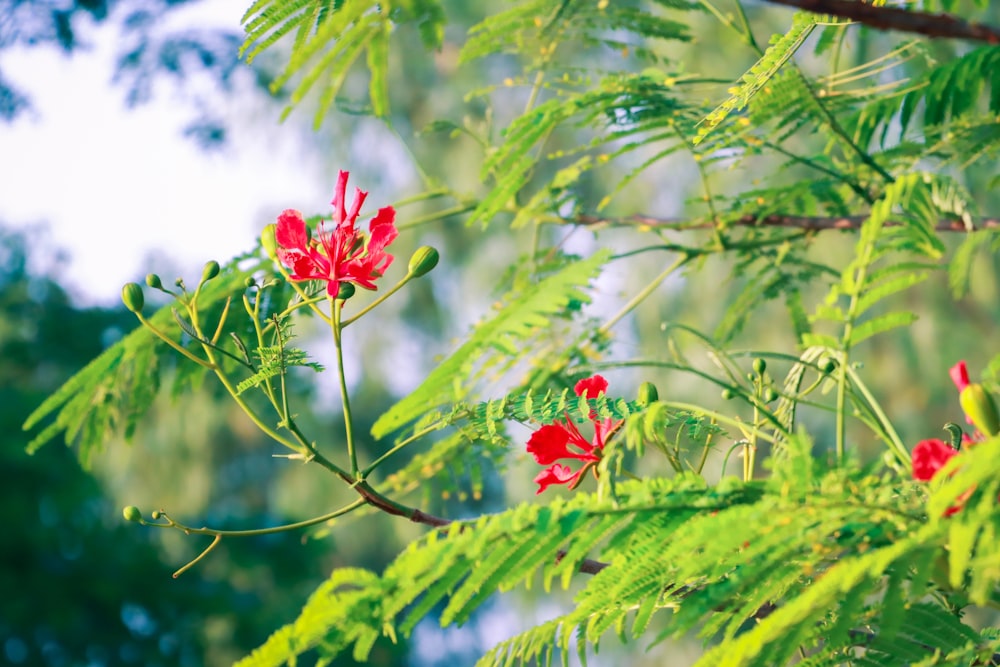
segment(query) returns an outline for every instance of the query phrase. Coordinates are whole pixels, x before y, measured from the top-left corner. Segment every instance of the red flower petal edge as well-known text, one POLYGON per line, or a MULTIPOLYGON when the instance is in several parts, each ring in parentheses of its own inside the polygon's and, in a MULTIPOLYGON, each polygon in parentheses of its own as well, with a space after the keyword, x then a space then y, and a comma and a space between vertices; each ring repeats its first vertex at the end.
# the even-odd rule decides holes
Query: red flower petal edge
POLYGON ((960 393, 970 384, 966 363, 964 360, 959 362, 949 370, 950 376, 960 393))
POLYGON ((579 476, 582 473, 583 469, 574 473, 569 467, 556 463, 543 471, 535 477, 534 482, 540 486, 535 495, 542 493, 552 484, 572 484, 579 476))

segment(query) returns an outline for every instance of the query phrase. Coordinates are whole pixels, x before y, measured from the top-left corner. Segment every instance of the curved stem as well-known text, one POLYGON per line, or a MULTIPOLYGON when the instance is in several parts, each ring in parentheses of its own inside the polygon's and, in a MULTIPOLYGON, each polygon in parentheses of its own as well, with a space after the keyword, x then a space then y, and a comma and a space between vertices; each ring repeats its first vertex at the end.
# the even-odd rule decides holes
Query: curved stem
MULTIPOLYGON (((382 303, 398 291, 415 276, 411 273, 407 273, 399 282, 361 310, 348 319, 338 322, 341 330, 356 321, 382 303)), ((342 304, 343 300, 336 302, 342 304)))
POLYGON ((453 216, 469 212, 476 209, 478 204, 474 203, 464 203, 449 208, 413 218, 406 222, 397 224, 397 229, 401 231, 444 219, 453 216))
POLYGON ((318 524, 346 514, 366 504, 364 498, 359 498, 345 506, 326 514, 301 521, 267 528, 240 530, 222 530, 205 527, 193 528, 171 519, 166 513, 159 513, 168 523, 160 523, 141 521, 141 525, 160 528, 173 528, 188 534, 210 535, 218 537, 246 537, 273 534, 296 530, 318 524))
POLYGON ((670 275, 686 263, 690 257, 684 254, 660 274, 653 279, 649 284, 638 293, 617 313, 613 316, 598 329, 598 334, 605 334, 619 321, 635 308, 651 294, 670 275))
POLYGON ((341 394, 345 427, 346 442, 350 464, 350 475, 355 480, 361 479, 358 474, 359 470, 356 450, 353 437, 353 423, 343 358, 342 331, 341 317, 344 300, 331 299, 333 316, 330 322, 335 344, 337 360, 337 372, 341 394))
POLYGON ((848 367, 847 371, 850 375, 852 383, 864 397, 875 416, 883 428, 888 441, 889 448, 903 465, 909 466, 911 462, 911 457, 900 437, 880 405, 857 373, 848 367))
POLYGON ((399 451, 408 445, 431 432, 438 430, 442 426, 435 424, 415 433, 401 441, 376 459, 361 472, 361 477, 365 478, 386 460, 399 451))
POLYGON ((201 552, 198 556, 176 571, 171 576, 175 579, 202 560, 221 543, 222 535, 216 535, 214 539, 208 547, 201 552))
POLYGON ((140 313, 135 313, 140 322, 154 334, 178 352, 190 360, 210 370, 215 370, 216 366, 211 361, 207 361, 195 355, 161 331, 140 313))

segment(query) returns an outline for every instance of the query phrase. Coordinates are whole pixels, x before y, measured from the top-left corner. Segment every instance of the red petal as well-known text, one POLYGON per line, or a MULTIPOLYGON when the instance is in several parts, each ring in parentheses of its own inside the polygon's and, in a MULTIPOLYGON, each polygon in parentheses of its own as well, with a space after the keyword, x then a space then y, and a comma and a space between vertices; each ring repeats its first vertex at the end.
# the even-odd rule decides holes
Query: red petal
POLYGON ((608 384, 607 380, 600 375, 595 375, 578 382, 575 386, 574 391, 579 396, 583 396, 585 392, 588 398, 595 398, 602 394, 607 390, 608 384))
POLYGON ((309 238, 305 222, 300 212, 293 209, 287 209, 278 216, 275 232, 275 239, 278 245, 286 249, 307 252, 309 238))
POLYGON ((345 209, 345 202, 346 188, 349 175, 349 172, 340 170, 338 174, 338 178, 333 199, 331 203, 334 209, 334 223, 338 226, 344 221, 346 216, 345 209))
POLYGON ((930 481, 937 473, 957 452, 949 445, 938 439, 929 439, 919 442, 914 448, 912 454, 912 467, 914 479, 920 481, 930 481))
POLYGON ((368 194, 366 191, 363 191, 359 188, 355 188, 355 197, 352 203, 351 209, 346 216, 346 222, 353 227, 359 214, 361 208, 368 194))
POLYGON ((548 465, 562 458, 574 457, 567 447, 571 434, 561 425, 557 423, 543 426, 532 435, 527 444, 527 451, 532 454, 538 464, 543 465, 548 465))
POLYGON ((566 466, 558 464, 554 464, 534 477, 534 482, 538 484, 539 488, 535 495, 542 493, 551 485, 556 484, 568 484, 572 482, 579 476, 580 472, 573 473, 571 469, 566 466))
POLYGON ((964 360, 959 362, 950 369, 949 373, 959 392, 962 392, 970 383, 966 363, 964 360))

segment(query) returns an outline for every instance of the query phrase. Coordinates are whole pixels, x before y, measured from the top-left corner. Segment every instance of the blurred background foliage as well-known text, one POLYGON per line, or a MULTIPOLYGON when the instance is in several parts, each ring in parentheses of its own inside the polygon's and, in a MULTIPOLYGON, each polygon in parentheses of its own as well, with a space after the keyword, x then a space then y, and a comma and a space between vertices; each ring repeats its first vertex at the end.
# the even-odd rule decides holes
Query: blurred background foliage
MULTIPOLYGON (((345 497, 342 489, 311 468, 270 458, 272 449, 212 384, 176 400, 165 396, 129 446, 116 446, 97 458, 93 471, 81 470, 71 450, 53 446, 26 457, 23 418, 67 378, 136 323, 124 309, 77 306, 71 287, 59 283, 58 240, 3 229, 0 239, 0 419, 3 423, 0 576, 0 663, 16 665, 218 665, 231 663, 292 617, 333 567, 359 562, 377 571, 421 528, 379 515, 312 532, 226 540, 206 561, 174 581, 169 574, 204 548, 204 538, 122 524, 121 505, 164 509, 188 524, 235 529, 295 522, 337 507, 345 497)), ((351 114, 337 114, 314 135, 316 151, 350 158, 345 166, 379 206, 415 191, 415 170, 475 199, 485 191, 478 177, 483 148, 472 135, 493 132, 522 110, 526 93, 515 87, 465 94, 521 71, 510 58, 478 60, 458 66, 457 53, 468 29, 496 4, 484 0, 452 0, 445 4, 450 23, 440 52, 425 54, 416 34, 403 34, 392 60, 393 112, 387 123, 351 114), (443 118, 470 132, 435 131, 429 124, 443 118)), ((408 228, 394 248, 401 259, 422 243, 439 247, 443 260, 439 269, 348 331, 348 347, 357 351, 350 378, 360 433, 428 371, 514 278, 498 273, 527 250, 532 230, 493 225, 485 230, 462 225, 468 202, 456 201, 453 217, 408 228)), ((249 73, 262 97, 275 75, 266 57, 249 69, 237 63, 239 6, 234 6, 232 32, 161 29, 162 19, 187 0, 10 0, 0 5, 0 48, 57 48, 71 57, 96 30, 119 30, 124 37, 112 91, 129 104, 157 103, 155 81, 166 77, 183 88, 197 75, 214 83, 193 105, 195 117, 182 133, 208 148, 226 141, 227 119, 214 113, 213 95, 230 95, 232 77, 249 73)), ((913 326, 873 340, 864 347, 865 376, 906 442, 942 435, 941 424, 958 420, 958 406, 946 369, 963 357, 976 370, 996 353, 998 258, 979 256, 969 297, 952 300, 944 273, 901 297, 921 317, 913 326)), ((661 288, 650 306, 618 325, 609 356, 667 359, 666 325, 679 322, 711 334, 747 278, 719 257, 661 288)), ((443 631, 422 623, 410 644, 379 644, 373 664, 463 665, 501 638, 566 602, 569 597, 521 594, 489 606, 466 629, 443 631)), ((631 184, 607 212, 674 217, 700 211, 698 174, 689 157, 679 153, 631 184)), ((690 15, 692 42, 672 42, 660 56, 690 70, 738 77, 756 58, 707 13, 690 15)), ((533 470, 521 452, 512 452, 509 470, 488 473, 481 500, 424 488, 431 510, 449 517, 476 515, 531 496, 533 470)), ((611 371, 611 389, 631 398, 640 381, 656 381, 662 397, 719 407, 718 390, 683 375, 647 369, 611 371)), ((647 253, 613 265, 598 282, 591 312, 605 316, 661 268, 663 255, 647 253)), ((732 342, 739 349, 791 351, 794 343, 783 307, 776 303, 755 313, 732 342)), ((314 429, 341 430, 335 387, 310 386, 303 375, 301 391, 316 408, 314 429)), ((0 68, 0 117, 10 120, 31 110, 31 90, 11 85, 0 68)), ((989 214, 1000 210, 1000 194, 989 188, 990 168, 981 166, 963 172, 964 183, 989 214)), ((849 259, 855 240, 850 232, 824 232, 815 252, 834 266, 849 259)), ((588 229, 551 228, 542 231, 571 252, 590 253, 598 242, 588 229)), ((696 649, 676 644, 631 656, 630 664, 685 664, 696 649)), ((788 22, 785 10, 749 4, 751 22, 761 40, 788 22)), ((758 170, 715 174, 721 190, 745 192, 772 166, 762 159, 758 170)), ((868 31, 844 56, 864 63, 886 37, 868 31)), ((403 229, 439 207, 433 201, 399 207, 403 229)), ((621 252, 639 244, 627 227, 600 237, 621 252)), ((584 130, 554 135, 548 150, 571 149, 584 139, 584 130)), ((825 414, 804 415, 817 440, 832 426, 825 414)), ((582 52, 574 65, 598 68, 606 54, 582 52)), ((940 60, 961 53, 962 44, 935 43, 940 60)), ((619 664, 618 649, 608 646, 595 664, 619 664)), ((309 101, 285 122, 310 124, 309 101)), ((676 340, 693 359, 704 353, 690 339, 676 340)), ((363 97, 366 83, 360 76, 344 89, 363 97)), ((818 284, 805 302, 821 298, 826 288, 818 284)), ((605 191, 594 181, 590 205, 605 191)), ((308 342, 314 333, 302 322, 299 333, 308 342)), ((263 134, 277 118, 260 118, 263 134)), ((788 169, 781 178, 805 178, 788 169)))

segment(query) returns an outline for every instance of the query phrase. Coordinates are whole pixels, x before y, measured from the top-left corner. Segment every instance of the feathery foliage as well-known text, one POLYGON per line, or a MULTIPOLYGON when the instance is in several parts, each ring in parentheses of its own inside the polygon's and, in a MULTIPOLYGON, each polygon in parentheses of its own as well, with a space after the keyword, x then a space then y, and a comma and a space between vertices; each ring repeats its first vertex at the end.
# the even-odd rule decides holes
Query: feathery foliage
MULTIPOLYGON (((996 388, 997 356, 979 384, 962 387, 961 406, 975 405, 978 433, 948 425, 959 453, 929 439, 912 455, 859 361, 878 343, 900 340, 921 311, 914 302, 946 265, 953 294, 969 292, 978 254, 993 258, 1000 242, 979 216, 997 204, 995 159, 1000 152, 1000 51, 995 45, 973 48, 934 45, 892 8, 866 4, 902 33, 881 33, 832 15, 770 13, 765 5, 674 0, 528 0, 491 7, 471 3, 453 18, 439 0, 257 0, 244 15, 247 60, 286 49, 276 89, 292 84, 289 110, 317 89, 316 125, 337 107, 390 122, 400 81, 391 55, 401 31, 416 27, 424 48, 441 48, 438 64, 475 73, 464 101, 485 108, 483 127, 444 118, 432 122, 478 141, 480 194, 427 175, 427 191, 409 201, 450 197, 462 206, 430 214, 408 231, 461 212, 470 228, 515 239, 530 227, 530 250, 507 271, 492 266, 504 291, 494 309, 410 392, 376 418, 370 432, 385 450, 359 453, 343 360, 344 299, 326 299, 321 283, 304 286, 299 264, 337 264, 331 243, 267 251, 279 266, 235 262, 176 306, 162 309, 65 385, 28 418, 27 429, 54 418, 32 441, 31 451, 62 433, 86 461, 116 429, 131 434, 170 370, 176 392, 197 383, 210 368, 260 429, 358 494, 354 505, 296 526, 313 525, 364 506, 428 526, 386 568, 338 567, 292 620, 239 665, 291 665, 301 658, 369 660, 378 641, 398 641, 422 623, 468 624, 494 595, 517 589, 577 589, 555 618, 519 632, 486 652, 479 665, 544 665, 605 651, 609 634, 644 647, 693 635, 706 642, 699 666, 997 664, 1000 631, 968 622, 965 609, 1000 607, 1000 563, 996 554, 1000 489, 1000 440, 987 391, 996 388), (333 331, 346 435, 316 440, 301 429, 284 379, 295 365, 323 369, 289 344, 296 311, 312 312, 333 331), (539 499, 461 521, 430 515, 435 493, 486 503, 491 481, 528 454, 538 466, 539 499), (672 316, 671 301, 709 272, 714 295, 727 274, 736 291, 706 333, 672 316), (726 408, 699 404, 691 382, 661 398, 649 384, 634 392, 591 374, 621 367, 621 382, 676 370, 724 395, 726 408), (790 351, 736 350, 748 329, 787 328, 790 351), (701 32, 734 45, 722 58, 698 60, 701 32), (366 67, 368 100, 351 103, 345 94, 366 67), (563 247, 580 228, 594 235, 579 256, 563 247), (649 321, 660 325, 657 341, 632 341, 627 327, 646 332, 649 321), (831 239, 836 228, 854 236, 849 257, 831 239), (754 35, 783 21, 765 49, 754 35), (950 256, 944 235, 969 232, 950 256), (788 320, 771 319, 771 301, 783 306, 788 320), (640 211, 642 197, 670 210, 640 211), (261 417, 255 406, 262 400, 278 417, 261 417), (597 305, 620 299, 610 316, 597 305), (251 272, 267 279, 246 288, 251 272), (420 490, 420 506, 402 504, 420 490), (633 347, 656 348, 647 359, 633 347)), ((396 292, 390 287, 352 317, 360 317, 396 292)), ((923 3, 957 13, 958 2, 923 3)), ((372 250, 354 236, 350 251, 372 250)), ((420 274, 413 264, 400 286, 420 274)), ((331 279, 356 281, 348 270, 331 279)))

